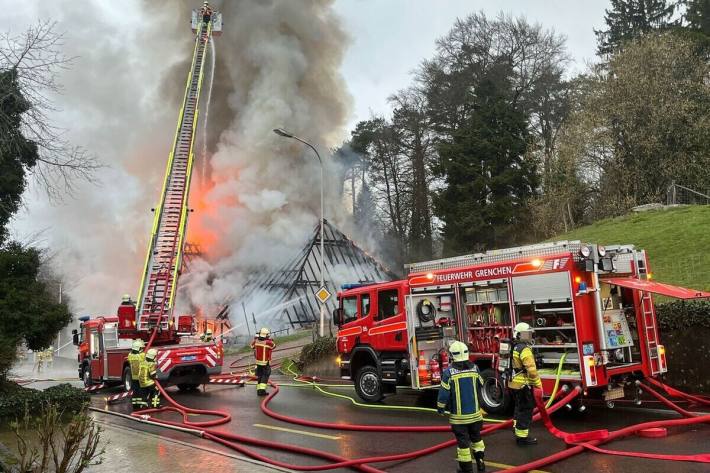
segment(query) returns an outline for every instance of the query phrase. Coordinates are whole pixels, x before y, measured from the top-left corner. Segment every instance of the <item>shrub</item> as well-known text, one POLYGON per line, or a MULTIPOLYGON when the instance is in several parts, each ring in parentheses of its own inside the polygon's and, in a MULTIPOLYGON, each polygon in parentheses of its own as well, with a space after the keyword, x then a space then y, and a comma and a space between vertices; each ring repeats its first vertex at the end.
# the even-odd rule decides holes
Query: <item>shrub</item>
POLYGON ((89 403, 89 395, 81 389, 77 389, 66 383, 51 387, 43 391, 23 387, 11 382, 5 382, 0 385, 0 420, 13 420, 21 416, 25 411, 32 412, 39 412, 47 403, 60 407, 64 413, 78 413, 89 403))
POLYGON ((300 354, 299 363, 300 366, 306 366, 327 357, 337 353, 336 340, 334 337, 322 337, 311 343, 304 346, 300 354))
POLYGON ((687 301, 678 300, 674 301, 661 303, 656 305, 656 313, 659 326, 662 331, 669 331, 692 327, 705 327, 710 328, 710 301, 687 301))

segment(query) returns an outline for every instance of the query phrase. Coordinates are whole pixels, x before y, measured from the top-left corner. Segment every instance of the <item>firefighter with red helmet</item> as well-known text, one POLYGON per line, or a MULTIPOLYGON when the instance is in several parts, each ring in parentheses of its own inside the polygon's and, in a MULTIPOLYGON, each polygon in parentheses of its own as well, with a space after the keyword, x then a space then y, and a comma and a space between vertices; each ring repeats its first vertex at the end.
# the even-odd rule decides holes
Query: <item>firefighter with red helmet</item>
POLYGON ((536 445, 538 440, 529 436, 529 428, 532 420, 535 403, 533 389, 542 389, 542 382, 537 371, 534 353, 532 349, 533 331, 529 324, 522 322, 514 326, 514 341, 512 363, 513 373, 508 385, 512 392, 515 405, 514 412, 514 430, 516 441, 519 446, 536 445))
POLYGON ((482 379, 475 364, 469 361, 469 351, 467 345, 460 341, 454 341, 449 348, 452 361, 451 366, 443 371, 440 386, 437 402, 437 410, 439 414, 444 415, 446 410, 450 411, 449 420, 453 433, 457 442, 457 458, 460 473, 473 473, 473 459, 475 459, 478 472, 485 472, 484 454, 485 446, 481 436, 481 431, 483 424, 483 412, 480 406, 482 379))
POLYGON ((258 334, 251 343, 251 347, 254 351, 256 367, 257 387, 257 395, 262 396, 266 395, 268 382, 271 372, 270 362, 275 343, 270 337, 270 333, 269 329, 264 327, 260 329, 258 334))

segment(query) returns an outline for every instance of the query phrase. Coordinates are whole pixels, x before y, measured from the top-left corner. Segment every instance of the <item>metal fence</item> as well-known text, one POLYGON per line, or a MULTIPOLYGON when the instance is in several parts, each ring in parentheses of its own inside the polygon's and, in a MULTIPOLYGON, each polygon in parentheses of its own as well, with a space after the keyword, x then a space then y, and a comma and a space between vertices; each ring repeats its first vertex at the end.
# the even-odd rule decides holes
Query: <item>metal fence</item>
POLYGON ((710 189, 708 189, 703 192, 697 191, 675 183, 672 183, 667 190, 666 203, 668 205, 710 205, 710 189))

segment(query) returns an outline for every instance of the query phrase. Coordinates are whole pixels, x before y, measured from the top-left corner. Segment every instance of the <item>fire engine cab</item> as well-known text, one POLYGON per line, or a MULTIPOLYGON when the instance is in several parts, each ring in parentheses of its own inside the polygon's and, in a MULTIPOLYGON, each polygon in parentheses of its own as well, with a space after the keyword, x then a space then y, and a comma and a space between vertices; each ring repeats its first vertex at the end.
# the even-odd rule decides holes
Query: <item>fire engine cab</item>
POLYGON ((450 342, 460 340, 468 343, 471 360, 477 364, 484 379, 482 402, 484 410, 494 413, 506 412, 511 403, 504 367, 509 358, 500 352, 509 347, 513 325, 526 321, 534 330, 534 348, 545 394, 549 395, 557 378, 564 384, 581 385, 586 396, 602 397, 612 406, 614 399, 639 395, 634 382, 638 378, 654 377, 666 372, 666 352, 660 341, 652 294, 684 299, 709 298, 710 293, 682 288, 653 281, 645 251, 630 245, 604 246, 577 241, 563 241, 525 246, 407 265, 408 279, 390 282, 346 285, 338 294, 339 306, 333 313, 334 323, 338 325, 337 346, 342 379, 353 379, 359 398, 369 402, 376 402, 399 386, 421 390, 438 388, 441 372, 447 365, 447 349, 450 342))

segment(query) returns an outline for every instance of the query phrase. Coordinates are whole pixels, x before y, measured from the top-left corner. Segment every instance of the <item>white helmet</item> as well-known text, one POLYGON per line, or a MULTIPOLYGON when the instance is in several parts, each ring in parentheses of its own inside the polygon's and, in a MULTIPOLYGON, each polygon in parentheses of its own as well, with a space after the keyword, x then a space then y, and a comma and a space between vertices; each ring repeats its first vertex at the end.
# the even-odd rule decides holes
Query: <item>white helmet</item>
POLYGON ((524 322, 519 322, 514 328, 513 334, 514 338, 532 338, 532 330, 529 324, 524 322))
POLYGON ((157 349, 153 348, 152 348, 148 350, 145 357, 147 361, 154 361, 156 357, 158 352, 157 349))
POLYGON ((137 339, 133 341, 132 346, 132 350, 135 351, 140 351, 144 348, 145 344, 143 340, 141 339, 137 339))
POLYGON ((131 302, 131 296, 128 294, 124 294, 122 297, 122 302, 127 303, 127 302, 131 302))
POLYGON ((264 327, 260 329, 258 336, 262 338, 265 338, 269 337, 270 333, 269 329, 265 327, 264 327))
POLYGON ((449 347, 449 351, 454 362, 461 362, 469 360, 469 352, 468 348, 466 344, 460 341, 454 341, 449 347))

